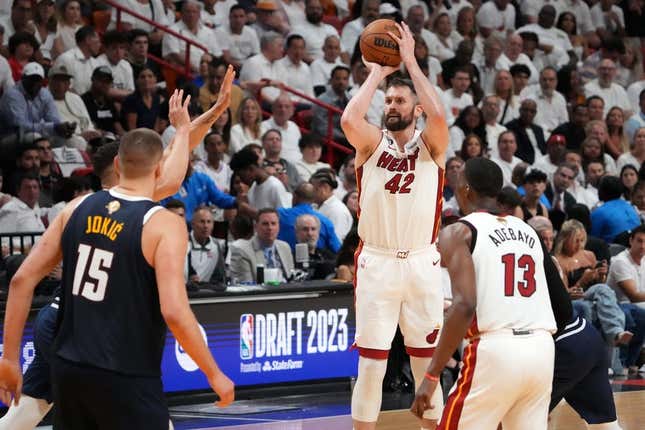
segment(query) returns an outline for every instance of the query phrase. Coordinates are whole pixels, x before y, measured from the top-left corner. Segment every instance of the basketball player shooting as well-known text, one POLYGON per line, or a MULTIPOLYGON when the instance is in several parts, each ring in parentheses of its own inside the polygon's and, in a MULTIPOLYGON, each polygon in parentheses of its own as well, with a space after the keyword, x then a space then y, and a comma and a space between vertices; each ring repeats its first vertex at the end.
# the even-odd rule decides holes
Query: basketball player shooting
MULTIPOLYGON (((162 345, 154 334, 165 332, 161 319, 165 320, 178 341, 206 374, 212 387, 220 396, 220 406, 227 406, 233 399, 233 384, 219 369, 203 341, 188 303, 183 282, 183 253, 175 250, 185 249, 185 226, 180 219, 150 202, 176 192, 186 168, 189 149, 195 146, 230 103, 230 88, 234 74, 230 67, 224 79, 218 102, 207 112, 191 123, 187 111, 189 99, 181 106, 182 93, 175 93, 170 101, 170 118, 177 131, 174 141, 162 156, 159 136, 154 132, 138 129, 124 136, 115 167, 120 180, 117 188, 72 201, 53 223, 17 273, 12 283, 5 323, 5 349, 0 365, 0 397, 8 405, 13 394, 18 405, 22 380, 17 358, 19 343, 34 287, 49 267, 63 257, 69 270, 63 274, 63 317, 54 355, 59 381, 55 381, 54 400, 65 406, 57 409, 55 420, 66 428, 88 428, 91 422, 115 428, 129 428, 137 423, 144 428, 168 429, 168 417, 158 377, 162 345), (120 209, 126 218, 122 224, 144 227, 113 230, 116 248, 125 260, 117 265, 107 265, 103 254, 103 266, 92 267, 80 292, 75 286, 70 293, 71 268, 82 263, 71 250, 80 241, 78 254, 100 239, 87 234, 83 220, 80 227, 77 212, 98 210, 118 219, 120 209), (112 395, 92 389, 91 385, 106 377, 115 385, 112 395), (108 333, 134 333, 127 339, 114 339, 118 344, 104 345, 111 340, 108 333), (69 377, 80 370, 75 364, 86 362, 97 368, 85 368, 83 378, 69 377), (100 310, 111 305, 110 315, 118 308, 122 319, 109 318, 100 310), (143 347, 131 350, 133 337, 139 336, 143 347), (129 301, 142 305, 125 316, 123 308, 130 309, 129 301), (91 326, 101 327, 101 337, 87 328, 91 326), (123 378, 118 374, 154 376, 149 377, 123 378), (80 389, 68 385, 75 379, 84 386, 80 389), (138 406, 142 397, 150 400, 147 407, 138 406), (141 265, 126 259, 138 254, 141 265), (138 399, 127 399, 128 387, 138 399), (136 292, 148 290, 143 301, 136 292), (102 357, 97 360, 86 360, 95 353, 102 357), (103 355, 102 348, 108 348, 112 354, 103 355), (93 339, 88 345, 76 345, 93 339), (176 175, 179 181, 168 180, 176 175), (77 318, 82 327, 74 325, 77 318), (100 200, 110 201, 106 206, 100 200)), ((74 271, 74 286, 78 274, 74 271)), ((102 248, 111 247, 108 241, 102 248)))
MULTIPOLYGON (((410 356, 416 387, 420 384, 431 358, 443 318, 443 294, 440 282, 439 255, 435 245, 439 226, 446 150, 448 143, 448 130, 441 101, 417 63, 414 54, 414 40, 411 32, 405 23, 398 27, 400 36, 388 33, 398 44, 402 61, 412 80, 394 78, 387 88, 384 113, 384 131, 368 123, 365 118, 377 85, 398 68, 365 62, 370 71, 366 80, 348 104, 341 118, 341 125, 349 142, 356 150, 357 177, 359 186, 359 234, 361 241, 356 253, 356 345, 359 351, 358 377, 352 396, 352 414, 355 430, 374 430, 381 405, 382 382, 386 371, 388 352, 398 324, 404 336, 406 349, 410 356), (427 126, 421 131, 416 129, 417 120, 425 113, 427 126)), ((438 407, 424 414, 421 423, 423 429, 434 429, 441 414, 442 394, 438 386, 432 395, 438 407)))

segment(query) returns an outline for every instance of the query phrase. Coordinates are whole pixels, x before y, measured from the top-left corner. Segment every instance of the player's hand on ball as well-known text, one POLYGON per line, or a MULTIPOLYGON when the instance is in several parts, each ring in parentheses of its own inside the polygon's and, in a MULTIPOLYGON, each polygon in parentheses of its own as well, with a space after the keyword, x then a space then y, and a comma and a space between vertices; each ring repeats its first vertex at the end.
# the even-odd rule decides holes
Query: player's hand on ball
POLYGON ((431 399, 434 392, 437 386, 438 381, 431 381, 425 378, 415 394, 415 398, 410 409, 413 415, 414 415, 420 419, 422 419, 425 411, 429 409, 433 409, 435 407, 431 403, 431 399))
POLYGON ((192 96, 188 95, 182 105, 183 94, 184 94, 183 90, 175 90, 169 100, 169 111, 168 115, 170 123, 178 130, 183 127, 189 127, 191 122, 189 113, 188 112, 188 107, 192 96))
POLYGON ((400 37, 393 32, 388 32, 389 36, 396 41, 399 47, 399 51, 402 62, 407 66, 413 63, 416 63, 416 59, 414 55, 415 41, 412 33, 408 26, 404 21, 401 24, 395 23, 400 33, 400 37))
POLYGON ((15 400, 15 404, 17 405, 21 396, 22 384, 22 374, 20 366, 18 362, 11 361, 4 358, 0 358, 0 400, 6 405, 10 405, 13 397, 15 400))
POLYGON ((211 387, 219 397, 221 399, 214 404, 219 407, 223 408, 231 404, 234 400, 234 383, 221 371, 209 379, 209 383, 211 387))
POLYGON ((399 70, 399 66, 384 66, 377 63, 367 61, 363 56, 361 59, 371 73, 373 70, 381 75, 381 78, 384 78, 389 75, 399 70))

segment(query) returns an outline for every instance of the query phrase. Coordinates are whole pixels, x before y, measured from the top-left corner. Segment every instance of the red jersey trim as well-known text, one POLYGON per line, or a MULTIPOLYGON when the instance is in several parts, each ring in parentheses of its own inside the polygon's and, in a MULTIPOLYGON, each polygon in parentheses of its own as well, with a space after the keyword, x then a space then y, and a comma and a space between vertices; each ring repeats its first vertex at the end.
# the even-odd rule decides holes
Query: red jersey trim
POLYGON ((435 215, 433 225, 433 231, 431 243, 435 243, 438 237, 439 232, 441 224, 441 219, 443 199, 443 191, 445 180, 445 173, 443 168, 437 166, 438 170, 438 178, 436 194, 435 211, 435 215))
POLYGON ((360 356, 363 357, 378 360, 386 360, 389 354, 389 350, 370 349, 370 348, 357 347, 360 356))
POLYGON ((409 355, 414 357, 429 358, 433 356, 435 349, 434 347, 422 348, 417 348, 406 346, 405 347, 406 351, 409 355))

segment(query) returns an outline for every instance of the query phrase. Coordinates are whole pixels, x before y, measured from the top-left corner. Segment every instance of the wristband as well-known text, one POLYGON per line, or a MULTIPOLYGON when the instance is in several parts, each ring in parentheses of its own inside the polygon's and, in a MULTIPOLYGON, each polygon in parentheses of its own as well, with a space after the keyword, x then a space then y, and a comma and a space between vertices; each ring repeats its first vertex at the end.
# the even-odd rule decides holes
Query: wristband
POLYGON ((434 376, 427 372, 426 372, 424 376, 424 378, 432 382, 439 382, 439 378, 438 376, 434 376))

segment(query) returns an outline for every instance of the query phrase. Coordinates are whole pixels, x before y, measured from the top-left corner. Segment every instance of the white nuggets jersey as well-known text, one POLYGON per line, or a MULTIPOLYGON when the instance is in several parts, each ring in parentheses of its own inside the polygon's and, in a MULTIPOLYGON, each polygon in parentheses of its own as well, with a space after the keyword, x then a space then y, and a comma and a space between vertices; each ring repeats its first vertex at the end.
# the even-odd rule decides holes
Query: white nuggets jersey
POLYGON ((405 153, 400 152, 395 141, 384 130, 380 143, 368 160, 357 169, 357 180, 359 188, 359 217, 358 232, 362 241, 367 245, 390 250, 413 250, 426 247, 435 242, 437 237, 440 221, 444 172, 433 160, 421 137, 421 130, 416 130, 412 138, 405 146, 405 153))
POLYGON ((502 217, 482 212, 477 212, 460 219, 472 228, 474 245, 472 256, 475 269, 477 302, 475 319, 466 337, 473 337, 479 333, 490 332, 503 329, 532 330, 542 329, 554 333, 557 329, 551 306, 544 268, 544 253, 536 232, 527 224, 518 218, 511 216, 502 217))

